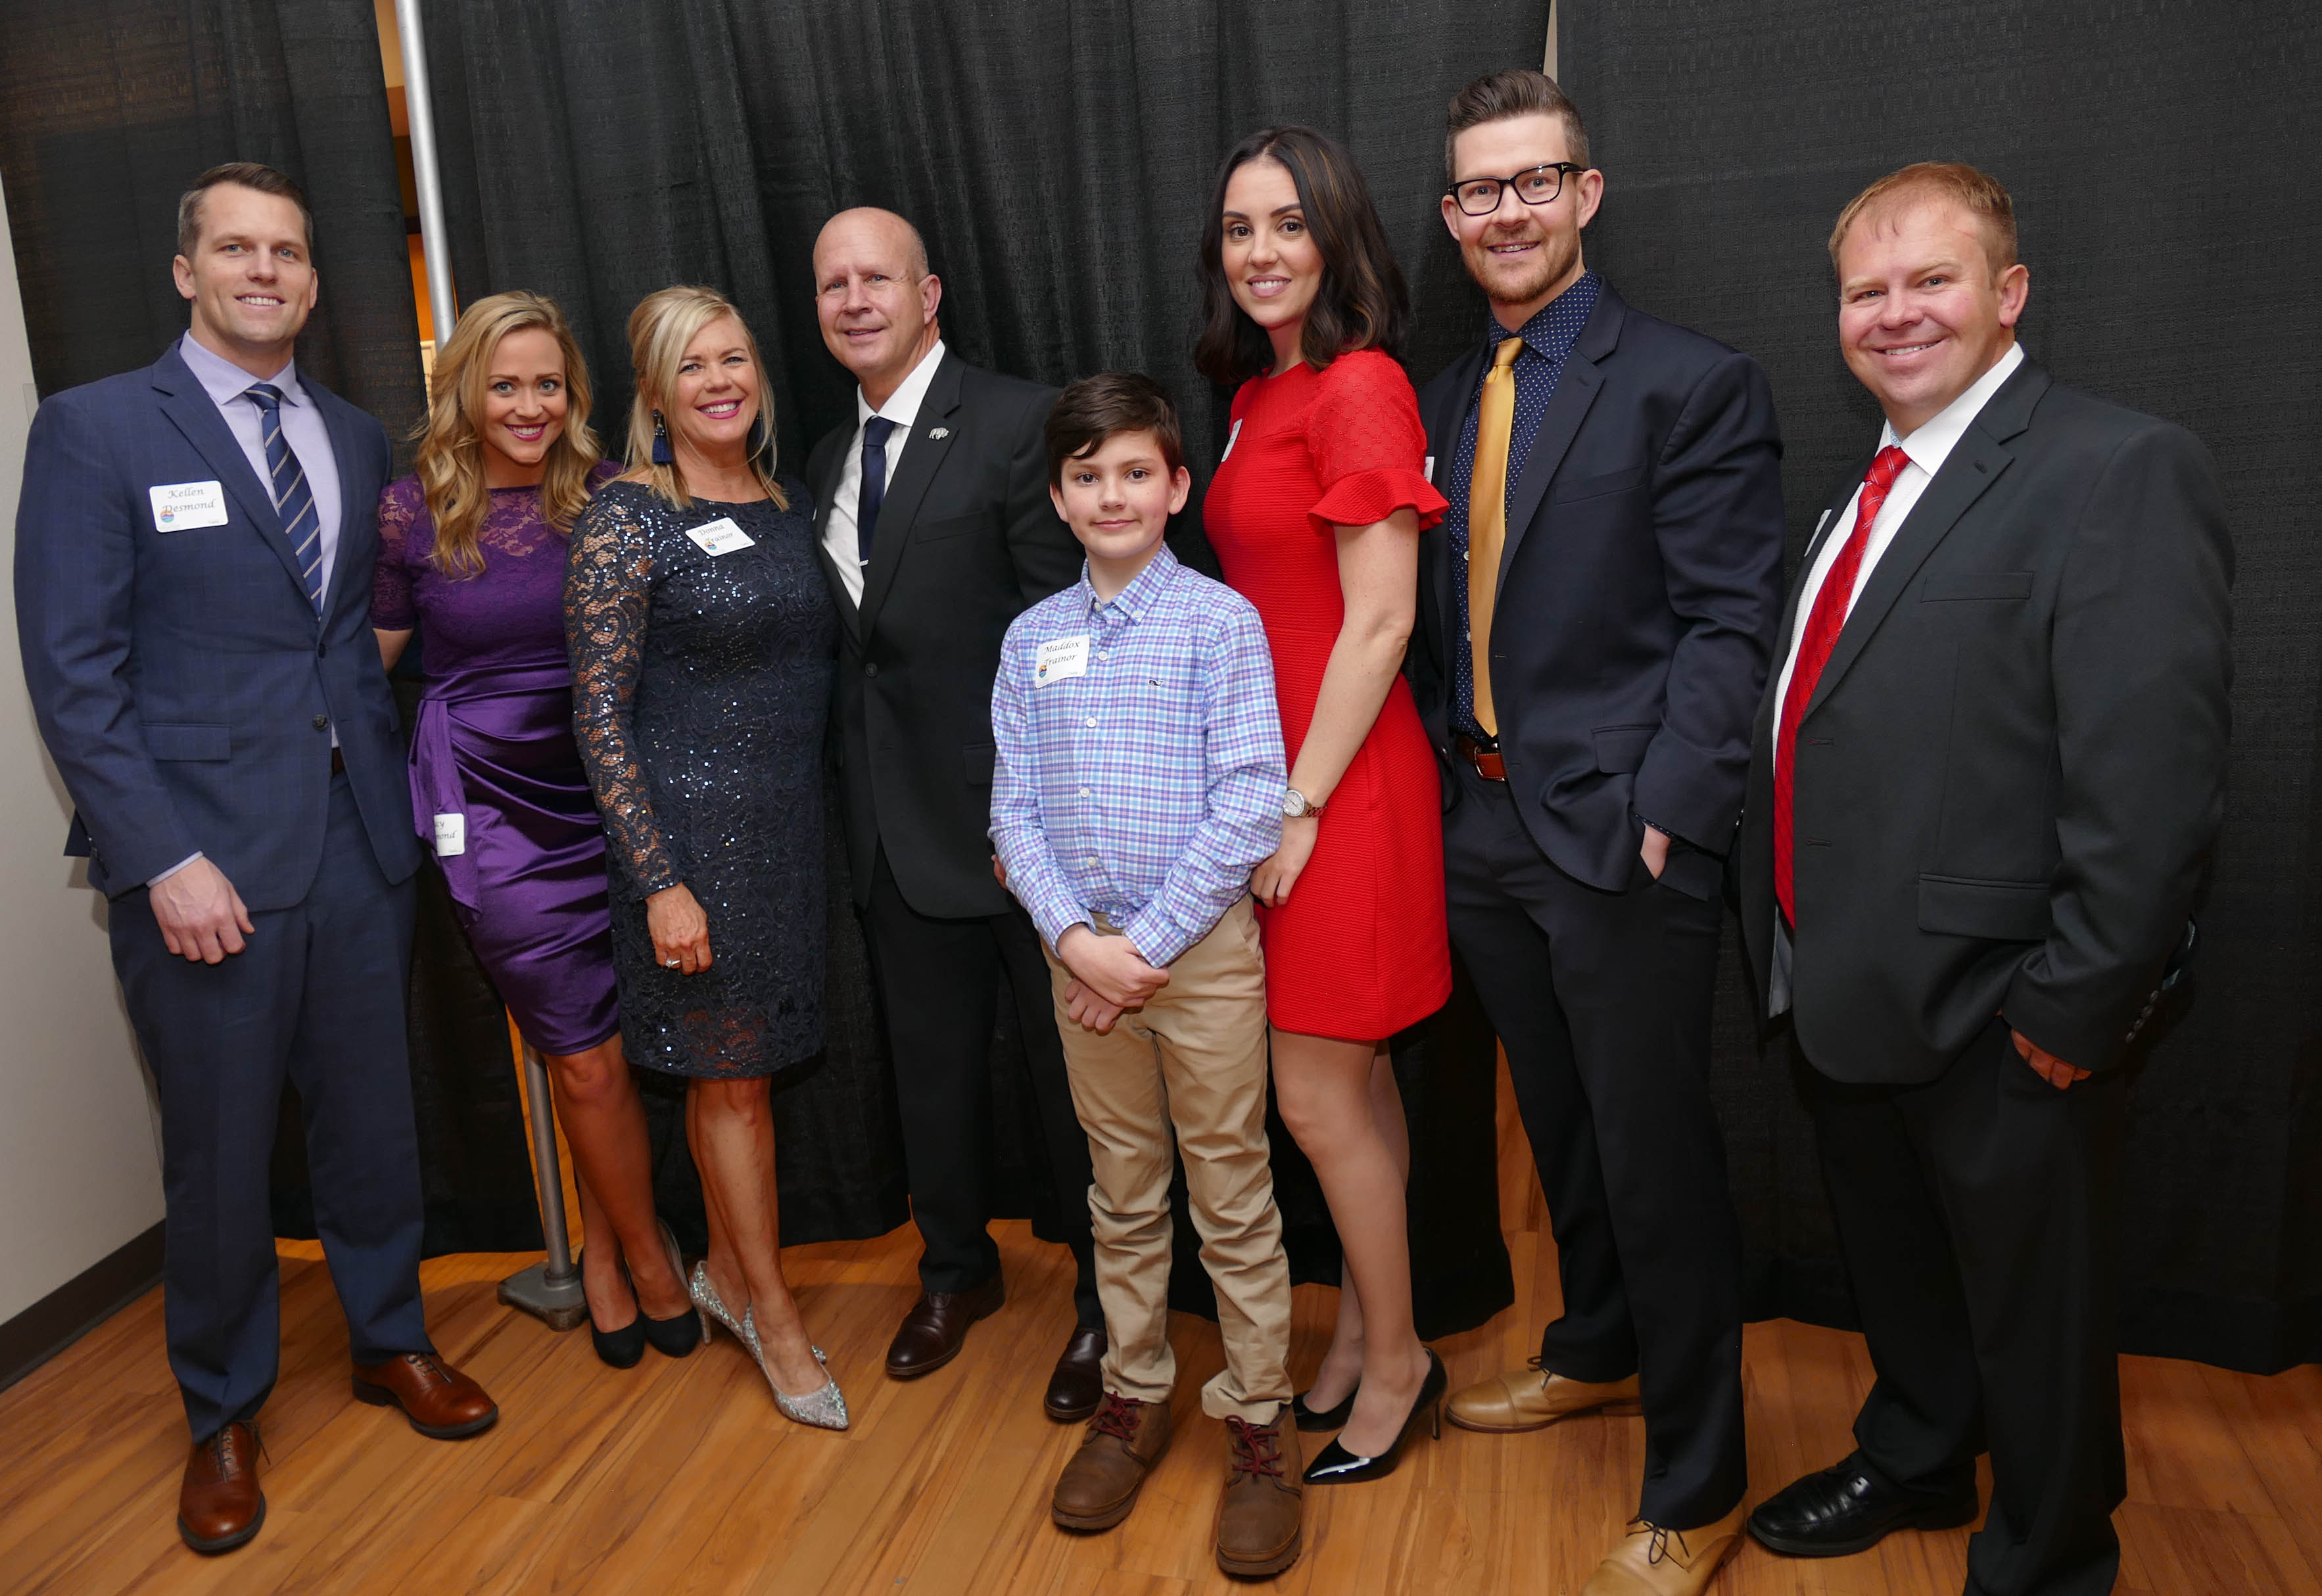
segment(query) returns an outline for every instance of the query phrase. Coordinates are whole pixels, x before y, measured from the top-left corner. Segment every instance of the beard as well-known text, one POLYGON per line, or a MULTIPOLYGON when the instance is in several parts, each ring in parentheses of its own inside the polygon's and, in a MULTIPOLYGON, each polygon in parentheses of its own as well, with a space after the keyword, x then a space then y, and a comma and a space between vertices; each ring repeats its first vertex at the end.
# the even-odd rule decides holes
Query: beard
POLYGON ((1523 237, 1493 239, 1476 249, 1489 274, 1470 269, 1494 305, 1526 305, 1540 297, 1571 271, 1579 256, 1580 242, 1577 233, 1542 233, 1534 235, 1540 246, 1540 251, 1520 266, 1511 267, 1488 252, 1490 244, 1527 242, 1523 237))

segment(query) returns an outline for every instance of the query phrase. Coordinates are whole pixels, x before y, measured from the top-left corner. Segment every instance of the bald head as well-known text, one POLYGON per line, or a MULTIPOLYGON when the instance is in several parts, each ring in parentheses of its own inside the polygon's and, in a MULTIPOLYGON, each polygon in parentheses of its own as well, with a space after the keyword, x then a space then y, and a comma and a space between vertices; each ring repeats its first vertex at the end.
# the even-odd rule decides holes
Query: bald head
POLYGON ((924 242, 917 229, 901 215, 874 206, 843 210, 824 224, 814 249, 818 320, 827 349, 857 378, 864 397, 874 408, 880 406, 941 338, 937 319, 942 284, 930 271, 924 242))

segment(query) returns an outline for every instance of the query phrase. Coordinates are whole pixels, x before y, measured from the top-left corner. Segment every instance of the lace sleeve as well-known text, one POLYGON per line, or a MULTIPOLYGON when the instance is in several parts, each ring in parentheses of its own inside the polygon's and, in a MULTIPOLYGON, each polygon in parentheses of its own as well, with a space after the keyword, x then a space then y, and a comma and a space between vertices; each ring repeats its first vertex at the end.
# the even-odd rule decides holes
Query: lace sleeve
POLYGON ((608 848, 642 896, 678 884, 678 877, 652 808, 648 780, 637 755, 633 723, 635 692, 643 661, 653 570, 648 530, 619 495, 594 497, 577 519, 570 543, 564 598, 566 636, 573 670, 573 720, 578 746, 608 837, 608 848))
POLYGON ((1324 494, 1309 513, 1315 531, 1326 534, 1335 525, 1365 526, 1385 519, 1400 508, 1413 508, 1422 529, 1438 522, 1449 503, 1424 476, 1425 433, 1411 382, 1393 358, 1376 351, 1360 351, 1339 357, 1321 374, 1320 391, 1307 413, 1307 442, 1324 494))
POLYGON ((385 631, 408 631, 416 625, 409 544, 415 522, 425 503, 416 477, 407 477, 389 485, 382 493, 378 510, 379 549, 374 568, 370 620, 374 628, 385 631))

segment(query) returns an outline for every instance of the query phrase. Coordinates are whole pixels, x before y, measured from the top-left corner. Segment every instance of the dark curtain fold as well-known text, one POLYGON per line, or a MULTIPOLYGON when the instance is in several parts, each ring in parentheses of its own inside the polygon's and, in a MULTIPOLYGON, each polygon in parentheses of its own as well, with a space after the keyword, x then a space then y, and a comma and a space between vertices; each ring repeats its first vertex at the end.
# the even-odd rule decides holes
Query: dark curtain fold
MULTIPOLYGON (((1565 7, 1560 59, 1609 182, 1589 253, 1633 304, 1711 333, 1765 361, 1781 406, 1794 565, 1824 497, 1876 438, 1880 415, 1840 361, 1826 237, 1838 210, 1869 179, 1914 159, 1964 159, 1997 175, 2014 193, 2033 289, 2023 340, 2061 381, 2189 426, 2217 456, 2237 547, 2235 724, 2226 826, 2199 917, 2203 937, 2191 1001, 2135 1064, 2125 1222, 2124 1347, 2264 1372, 2322 1357, 2322 357, 2303 330, 2322 308, 2311 262, 2322 246, 2322 142, 2313 129, 2313 84, 2322 65, 2322 11, 2235 0, 2061 0, 2045 5, 1944 0, 1867 15, 1842 0, 1717 5, 1703 0, 1602 0, 1565 7)), ((1750 1253, 1753 1312, 1846 1324, 1853 1314, 1785 1042, 1760 1047, 1734 958, 1721 984, 1715 1080, 1750 1253)))
MULTIPOLYGON (((1308 0, 1255 9, 1215 1, 1168 7, 1056 0, 994 6, 690 0, 649 8, 607 0, 425 0, 454 266, 463 299, 521 286, 554 296, 571 314, 598 385, 599 429, 618 447, 630 394, 625 319, 644 294, 674 282, 706 281, 732 296, 757 333, 773 375, 778 443, 786 461, 852 414, 853 379, 823 351, 814 313, 810 246, 823 220, 846 205, 882 204, 919 223, 944 286, 946 338, 968 360, 1053 383, 1111 367, 1145 369, 1166 383, 1183 408, 1198 480, 1222 445, 1228 399, 1190 368, 1197 292, 1192 257, 1216 162, 1242 135, 1269 123, 1307 122, 1344 139, 1363 165, 1415 295, 1418 328, 1405 359, 1422 381, 1466 339, 1479 308, 1438 217, 1443 106, 1453 88, 1483 70, 1540 59, 1548 23, 1545 0, 1479 11, 1445 0, 1395 5, 1308 0)), ((1467 996, 1394 1044, 1414 1135, 1412 1227, 1423 1330, 1437 1335, 1477 1325, 1513 1299, 1510 1266, 1496 1224, 1490 1037, 1467 996)), ((1001 1199, 1035 1218, 1079 1194, 1040 1191, 1030 1175, 1028 1102, 1011 1004, 1003 1000, 993 1044, 1001 1199)), ((1275 1123, 1276 1173, 1298 1278, 1336 1280, 1337 1244, 1310 1170, 1275 1123)), ((836 1071, 828 1099, 784 1124, 786 1160, 826 1133, 851 1062, 836 1071)), ((891 1097, 855 1117, 879 1169, 900 1172, 891 1097)), ((859 957, 834 957, 833 1009, 869 1004, 859 957)), ((1180 1247, 1176 1300, 1196 1309, 1209 1300, 1189 1233, 1180 1247)), ((680 1139, 659 1119, 663 1183, 686 1187, 680 1139)), ((1174 537, 1189 561, 1211 569, 1194 515, 1174 537)), ((850 913, 834 921, 834 951, 860 944, 850 913)), ((802 1201, 784 1165, 785 1235, 802 1201)))

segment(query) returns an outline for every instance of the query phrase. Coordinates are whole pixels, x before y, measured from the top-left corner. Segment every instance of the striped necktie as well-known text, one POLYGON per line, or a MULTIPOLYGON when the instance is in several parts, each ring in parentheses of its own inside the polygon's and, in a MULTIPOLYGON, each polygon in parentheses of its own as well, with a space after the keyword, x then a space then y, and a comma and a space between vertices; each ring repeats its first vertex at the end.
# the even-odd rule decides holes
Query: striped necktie
POLYGON ((319 616, 324 602, 320 523, 311 485, 283 433, 280 408, 285 395, 270 383, 257 383, 244 392, 261 414, 273 500, 301 571, 306 590, 319 616))

